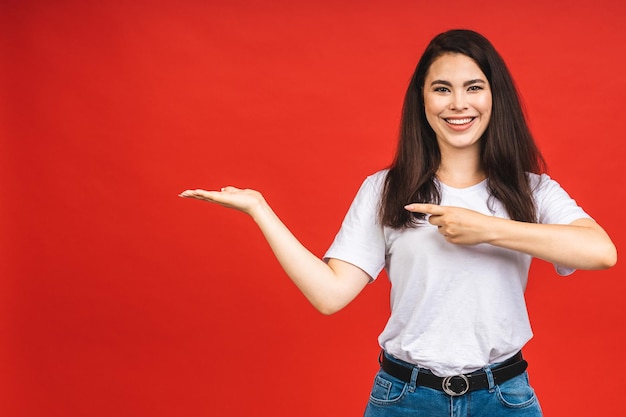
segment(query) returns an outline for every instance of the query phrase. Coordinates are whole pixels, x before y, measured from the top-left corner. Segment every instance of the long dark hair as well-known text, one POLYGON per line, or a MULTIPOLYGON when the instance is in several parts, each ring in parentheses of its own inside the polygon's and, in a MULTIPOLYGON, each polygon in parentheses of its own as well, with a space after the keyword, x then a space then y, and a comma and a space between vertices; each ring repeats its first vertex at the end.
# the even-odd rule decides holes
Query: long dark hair
POLYGON ((382 224, 394 228, 414 227, 424 220, 424 215, 410 213, 403 208, 407 203, 418 202, 441 203, 441 194, 434 177, 442 160, 436 137, 426 118, 423 97, 423 88, 427 72, 434 61, 442 55, 448 53, 459 53, 473 59, 488 79, 492 94, 492 111, 489 125, 480 140, 481 150, 481 163, 487 177, 490 196, 502 202, 511 219, 528 222, 536 222, 536 209, 527 173, 540 173, 545 171, 546 165, 527 125, 523 109, 513 80, 503 60, 489 41, 478 33, 468 30, 451 30, 438 35, 430 42, 418 63, 407 90, 403 106, 398 146, 394 160, 387 174, 379 213, 382 224))

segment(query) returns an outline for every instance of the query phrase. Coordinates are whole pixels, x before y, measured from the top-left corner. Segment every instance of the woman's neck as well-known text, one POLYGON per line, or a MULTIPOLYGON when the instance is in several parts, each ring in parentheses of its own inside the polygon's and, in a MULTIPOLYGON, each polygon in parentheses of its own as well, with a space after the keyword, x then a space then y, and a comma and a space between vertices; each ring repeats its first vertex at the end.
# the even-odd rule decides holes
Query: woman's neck
POLYGON ((478 158, 465 155, 457 155, 457 157, 445 157, 442 155, 441 163, 436 174, 437 178, 443 183, 449 186, 457 188, 465 188, 479 183, 485 179, 486 175, 478 158))

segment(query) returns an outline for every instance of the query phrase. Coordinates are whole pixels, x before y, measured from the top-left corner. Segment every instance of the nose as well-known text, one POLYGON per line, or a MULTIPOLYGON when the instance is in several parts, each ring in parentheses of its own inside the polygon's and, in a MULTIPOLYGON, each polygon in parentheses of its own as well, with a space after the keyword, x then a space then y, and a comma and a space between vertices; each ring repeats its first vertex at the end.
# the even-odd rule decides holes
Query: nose
POLYGON ((451 101, 450 106, 451 110, 462 110, 467 109, 468 105, 467 104, 466 96, 464 91, 455 91, 451 96, 451 101))

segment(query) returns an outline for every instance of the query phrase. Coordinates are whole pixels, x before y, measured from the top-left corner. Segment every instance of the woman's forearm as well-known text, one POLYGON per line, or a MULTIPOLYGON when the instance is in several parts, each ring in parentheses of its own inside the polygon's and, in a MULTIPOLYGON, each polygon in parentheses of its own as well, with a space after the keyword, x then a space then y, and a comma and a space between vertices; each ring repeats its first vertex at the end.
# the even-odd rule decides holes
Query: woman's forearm
POLYGON ((617 253, 614 245, 604 230, 594 221, 590 219, 579 219, 568 225, 540 224, 526 223, 503 219, 492 218, 487 243, 501 247, 522 252, 558 265, 571 268, 592 270, 612 267, 617 262, 617 253))
POLYGON ((339 310, 349 303, 365 286, 369 281, 369 276, 363 271, 355 266, 336 260, 331 260, 328 264, 320 259, 303 246, 278 217, 267 203, 262 201, 250 214, 260 229, 277 259, 286 273, 314 307, 324 314, 331 314, 339 310))

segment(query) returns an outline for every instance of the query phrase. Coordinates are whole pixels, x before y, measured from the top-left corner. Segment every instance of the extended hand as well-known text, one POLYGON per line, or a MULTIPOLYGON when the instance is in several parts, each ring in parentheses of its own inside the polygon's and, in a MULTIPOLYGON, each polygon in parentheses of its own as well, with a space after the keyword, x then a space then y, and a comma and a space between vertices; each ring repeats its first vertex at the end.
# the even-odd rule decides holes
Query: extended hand
POLYGON ((490 222, 498 220, 495 217, 487 216, 472 210, 456 207, 414 203, 405 206, 405 209, 412 212, 423 213, 430 215, 428 220, 430 224, 437 226, 439 231, 444 237, 449 242, 462 245, 474 245, 480 243, 486 243, 489 238, 488 233, 491 229, 489 226, 490 222))
POLYGON ((265 203, 263 196, 258 191, 247 189, 241 189, 230 186, 221 189, 221 191, 208 191, 201 189, 187 190, 178 195, 184 198, 192 198, 218 204, 226 207, 235 209, 251 215, 253 211, 265 203))

